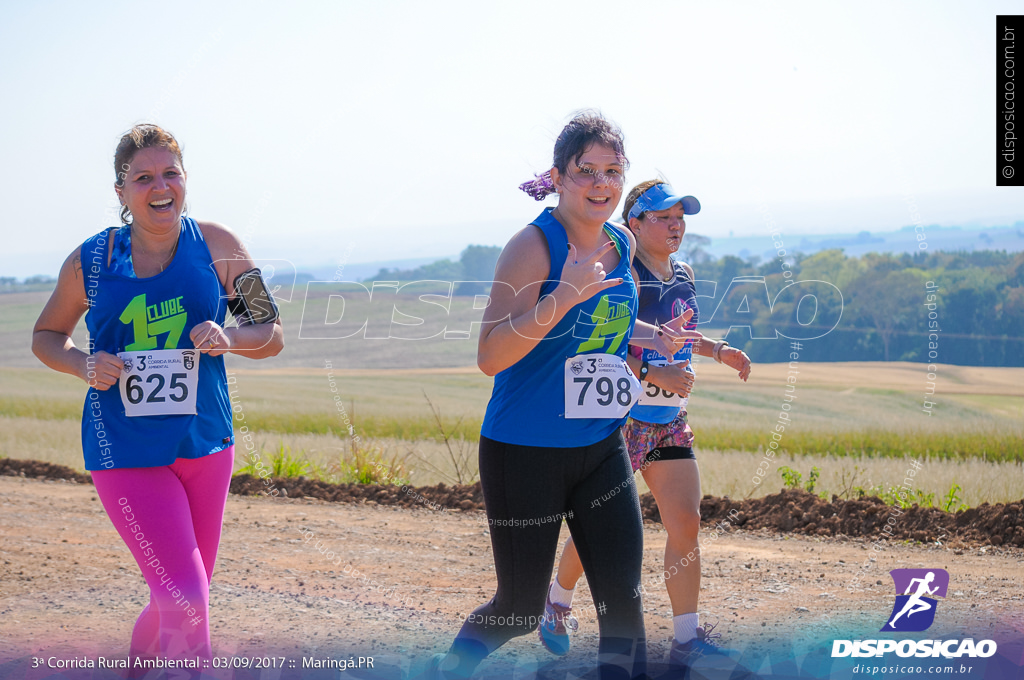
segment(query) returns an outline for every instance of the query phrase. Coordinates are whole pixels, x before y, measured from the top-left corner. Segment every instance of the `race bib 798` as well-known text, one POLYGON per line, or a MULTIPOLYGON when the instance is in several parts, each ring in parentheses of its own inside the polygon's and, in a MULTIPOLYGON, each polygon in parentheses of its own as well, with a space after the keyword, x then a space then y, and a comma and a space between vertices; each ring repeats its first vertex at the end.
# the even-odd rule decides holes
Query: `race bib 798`
POLYGON ((640 384, 624 360, 616 355, 604 354, 576 355, 566 360, 564 372, 565 418, 620 418, 626 415, 640 394, 640 384))

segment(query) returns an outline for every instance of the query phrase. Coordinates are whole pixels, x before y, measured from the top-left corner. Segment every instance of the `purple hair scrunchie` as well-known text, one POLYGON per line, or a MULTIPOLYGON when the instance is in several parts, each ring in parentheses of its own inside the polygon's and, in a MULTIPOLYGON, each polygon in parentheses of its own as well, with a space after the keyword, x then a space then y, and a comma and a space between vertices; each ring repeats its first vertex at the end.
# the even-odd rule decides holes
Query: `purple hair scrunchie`
POLYGON ((538 201, 542 200, 551 194, 555 192, 550 170, 536 176, 533 180, 522 183, 518 188, 538 201))

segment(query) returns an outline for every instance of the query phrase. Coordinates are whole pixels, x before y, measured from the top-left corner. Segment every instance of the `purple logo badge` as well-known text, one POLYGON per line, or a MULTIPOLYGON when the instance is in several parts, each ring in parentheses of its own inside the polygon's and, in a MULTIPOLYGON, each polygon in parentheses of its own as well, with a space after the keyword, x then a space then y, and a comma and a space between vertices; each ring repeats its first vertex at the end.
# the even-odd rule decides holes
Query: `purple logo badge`
POLYGON ((890 574, 893 579, 896 592, 896 601, 889 619, 881 631, 919 632, 928 629, 933 623, 937 605, 936 597, 945 598, 949 582, 949 573, 943 569, 933 568, 929 569, 891 569, 890 574))

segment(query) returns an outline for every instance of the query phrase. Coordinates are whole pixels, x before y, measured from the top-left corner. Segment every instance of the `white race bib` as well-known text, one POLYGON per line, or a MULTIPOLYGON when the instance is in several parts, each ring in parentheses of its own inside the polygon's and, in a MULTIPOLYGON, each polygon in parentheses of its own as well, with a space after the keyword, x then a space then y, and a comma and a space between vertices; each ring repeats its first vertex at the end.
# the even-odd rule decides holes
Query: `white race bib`
MULTIPOLYGON (((642 392, 636 405, 680 408, 684 408, 688 399, 644 380, 642 387, 642 392)), ((668 360, 662 359, 657 360, 652 360, 648 362, 650 366, 665 366, 669 364, 668 360)), ((693 374, 692 364, 685 369, 689 372, 693 374)))
POLYGON ((604 354, 586 354, 569 358, 565 363, 564 374, 565 418, 620 418, 626 415, 639 396, 640 384, 624 360, 616 355, 604 354))
POLYGON ((126 415, 130 417, 156 415, 196 414, 196 400, 198 381, 198 366, 200 355, 196 349, 183 350, 155 350, 118 353, 118 357, 124 361, 124 368, 119 380, 119 389, 126 415))

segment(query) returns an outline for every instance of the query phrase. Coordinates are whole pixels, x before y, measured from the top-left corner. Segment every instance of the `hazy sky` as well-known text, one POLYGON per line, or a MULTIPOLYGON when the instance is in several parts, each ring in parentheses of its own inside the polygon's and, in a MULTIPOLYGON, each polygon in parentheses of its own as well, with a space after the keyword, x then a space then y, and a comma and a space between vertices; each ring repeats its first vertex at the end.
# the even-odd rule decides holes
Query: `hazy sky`
POLYGON ((912 206, 925 224, 1007 224, 1024 218, 1022 189, 994 187, 995 14, 1020 12, 1014 2, 603 3, 542 1, 506 3, 407 2, 233 3, 3 3, 0 7, 0 148, 0 190, 6 210, 0 275, 55 274, 60 262, 81 241, 111 222, 114 145, 133 122, 155 121, 172 131, 184 145, 191 215, 223 222, 242 234, 256 257, 287 257, 302 266, 450 255, 469 242, 500 245, 543 207, 516 189, 518 184, 550 166, 553 140, 573 110, 596 107, 623 127, 631 162, 629 185, 661 173, 705 206, 688 228, 713 237, 763 233, 770 218, 786 233, 888 230, 912 223, 912 206))

